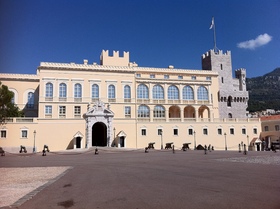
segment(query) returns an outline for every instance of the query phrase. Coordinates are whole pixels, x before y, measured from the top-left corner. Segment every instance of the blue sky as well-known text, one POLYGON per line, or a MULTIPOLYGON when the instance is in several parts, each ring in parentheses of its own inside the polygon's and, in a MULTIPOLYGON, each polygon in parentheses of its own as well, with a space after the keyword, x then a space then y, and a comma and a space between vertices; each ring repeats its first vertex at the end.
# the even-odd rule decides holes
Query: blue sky
POLYGON ((215 16, 217 47, 221 50, 232 50, 232 59, 233 69, 242 68, 247 68, 247 77, 259 76, 269 72, 280 66, 280 0, 236 0, 232 1, 218 0, 127 0, 74 0, 0 0, 0 73, 18 73, 35 74, 40 62, 71 62, 82 63, 84 59, 88 59, 89 63, 98 62, 102 49, 125 51, 130 51, 130 61, 135 61, 139 66, 148 67, 166 67, 173 64, 175 68, 196 69, 201 69, 201 55, 213 47, 213 30, 209 29, 212 17, 215 16))

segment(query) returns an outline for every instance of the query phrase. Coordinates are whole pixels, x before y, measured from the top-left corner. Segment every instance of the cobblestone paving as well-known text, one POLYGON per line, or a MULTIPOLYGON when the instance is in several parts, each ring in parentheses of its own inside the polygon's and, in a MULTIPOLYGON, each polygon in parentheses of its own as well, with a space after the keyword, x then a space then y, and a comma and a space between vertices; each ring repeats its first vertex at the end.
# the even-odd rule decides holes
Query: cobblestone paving
POLYGON ((52 183, 63 175, 70 167, 33 167, 29 168, 0 168, 0 183, 1 181, 0 188, 0 208, 6 206, 12 205, 13 206, 17 206, 36 195, 40 191, 47 186, 52 183))
POLYGON ((258 156, 252 157, 248 156, 246 157, 237 157, 231 158, 217 159, 217 161, 234 162, 251 163, 261 164, 276 165, 280 165, 280 156, 258 156))

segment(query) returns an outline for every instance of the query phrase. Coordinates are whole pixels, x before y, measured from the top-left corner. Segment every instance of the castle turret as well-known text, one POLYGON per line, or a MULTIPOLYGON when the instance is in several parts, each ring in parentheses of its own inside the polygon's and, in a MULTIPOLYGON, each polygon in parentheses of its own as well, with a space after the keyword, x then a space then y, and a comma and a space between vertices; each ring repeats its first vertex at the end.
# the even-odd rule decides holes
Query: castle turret
POLYGON ((219 96, 218 94, 219 102, 219 106, 220 118, 242 118, 246 117, 246 112, 248 97, 248 92, 246 89, 246 70, 242 68, 235 71, 236 78, 232 78, 232 68, 231 53, 232 52, 228 51, 224 54, 222 50, 216 52, 213 50, 211 50, 202 55, 202 70, 209 70, 217 72, 219 75, 219 96))

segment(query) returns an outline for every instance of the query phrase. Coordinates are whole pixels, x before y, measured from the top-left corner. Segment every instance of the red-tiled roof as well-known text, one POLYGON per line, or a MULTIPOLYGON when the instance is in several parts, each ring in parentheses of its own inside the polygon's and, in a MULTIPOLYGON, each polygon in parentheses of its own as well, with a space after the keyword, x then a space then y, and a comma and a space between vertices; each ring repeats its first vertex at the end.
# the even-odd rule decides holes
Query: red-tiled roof
POLYGON ((261 121, 270 120, 280 120, 280 115, 272 115, 270 116, 266 116, 260 117, 261 121))

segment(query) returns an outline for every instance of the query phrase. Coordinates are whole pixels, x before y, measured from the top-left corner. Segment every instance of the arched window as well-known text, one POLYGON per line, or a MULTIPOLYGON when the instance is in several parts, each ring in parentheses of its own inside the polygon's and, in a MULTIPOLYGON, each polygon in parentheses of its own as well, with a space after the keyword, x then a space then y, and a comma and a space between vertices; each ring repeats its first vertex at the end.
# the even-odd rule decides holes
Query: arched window
POLYGON ((155 85, 154 87, 153 85, 153 99, 164 99, 164 91, 163 87, 159 85, 155 85))
POLYGON ((200 86, 197 91, 198 100, 204 100, 204 101, 208 100, 208 89, 207 91, 206 87, 202 86, 200 86))
POLYGON ((108 98, 111 99, 115 99, 115 86, 111 84, 111 85, 108 86, 108 98))
POLYGON ((130 99, 131 97, 131 89, 129 85, 125 85, 124 88, 124 99, 130 99))
POLYGON ((148 99, 149 97, 148 87, 146 85, 142 84, 140 84, 139 86, 138 84, 137 91, 137 98, 140 99, 148 99))
POLYGON ((228 118, 232 118, 232 114, 230 112, 228 115, 228 118))
POLYGON ((194 93, 192 87, 188 86, 185 86, 183 89, 183 100, 194 100, 194 93))
POLYGON ((154 109, 153 114, 155 118, 164 118, 165 116, 165 110, 163 106, 160 106, 158 105, 154 107, 154 109))
POLYGON ((92 99, 96 99, 99 98, 99 86, 97 84, 93 84, 92 87, 92 99))
POLYGON ((172 85, 168 87, 168 99, 173 100, 178 100, 179 98, 179 91, 177 87, 173 85, 172 85))
POLYGON ((67 87, 65 83, 61 83, 59 86, 59 98, 66 98, 67 96, 67 87))
POLYGON ((46 86, 46 92, 45 96, 48 98, 52 98, 53 96, 53 84, 51 83, 47 83, 46 86))
POLYGON ((29 92, 28 94, 27 107, 28 108, 34 108, 34 93, 33 92, 29 92))
POLYGON ((81 84, 78 83, 74 85, 74 98, 81 98, 82 96, 82 88, 81 84))
POLYGON ((150 116, 150 112, 148 107, 145 105, 140 105, 138 108, 138 117, 141 118, 149 117, 150 116))

